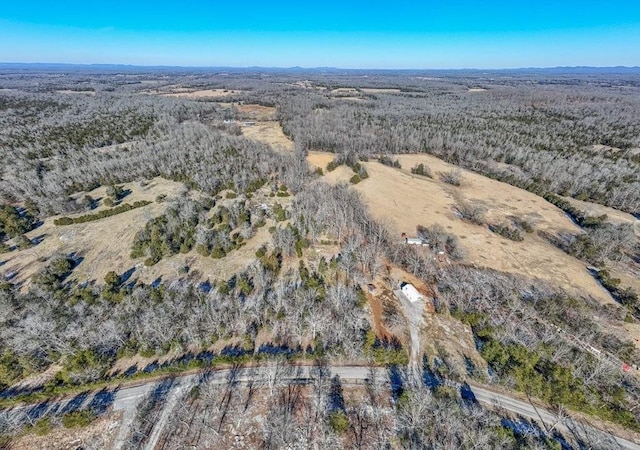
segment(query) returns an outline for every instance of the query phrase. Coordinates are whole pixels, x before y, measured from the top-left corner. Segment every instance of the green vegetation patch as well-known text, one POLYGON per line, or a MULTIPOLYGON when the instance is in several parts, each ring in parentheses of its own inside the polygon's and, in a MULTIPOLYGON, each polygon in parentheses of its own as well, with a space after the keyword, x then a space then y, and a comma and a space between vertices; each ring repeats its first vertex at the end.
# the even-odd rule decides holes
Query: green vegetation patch
POLYGON ((68 217, 64 217, 54 220, 54 224, 57 226, 62 226, 67 225, 84 223, 98 220, 116 215, 138 208, 146 206, 153 202, 144 200, 142 201, 137 201, 132 204, 125 203, 110 209, 103 210, 97 213, 85 215, 73 218, 68 217))

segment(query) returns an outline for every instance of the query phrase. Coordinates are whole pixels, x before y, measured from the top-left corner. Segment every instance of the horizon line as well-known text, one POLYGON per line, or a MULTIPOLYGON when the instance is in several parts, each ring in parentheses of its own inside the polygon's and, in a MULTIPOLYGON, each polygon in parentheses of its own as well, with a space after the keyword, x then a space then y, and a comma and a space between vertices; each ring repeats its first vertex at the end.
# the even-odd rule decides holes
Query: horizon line
POLYGON ((257 70, 261 69, 270 70, 331 70, 354 71, 464 71, 522 71, 526 70, 591 69, 604 70, 609 69, 640 70, 640 65, 628 66, 623 65, 607 66, 584 65, 564 66, 537 66, 477 68, 473 67, 453 68, 384 68, 378 67, 358 68, 354 68, 331 66, 259 66, 255 65, 239 66, 215 65, 172 65, 160 64, 156 65, 150 64, 104 63, 78 63, 56 62, 8 62, 0 61, 0 66, 56 66, 79 67, 112 67, 135 68, 164 69, 196 69, 257 70))

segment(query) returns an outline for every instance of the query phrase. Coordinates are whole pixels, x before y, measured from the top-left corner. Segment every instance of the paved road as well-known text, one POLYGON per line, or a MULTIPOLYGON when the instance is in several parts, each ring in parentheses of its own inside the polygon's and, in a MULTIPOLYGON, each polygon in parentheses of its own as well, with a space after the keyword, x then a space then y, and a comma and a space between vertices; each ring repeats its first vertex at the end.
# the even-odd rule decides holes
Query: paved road
MULTIPOLYGON (((538 423, 543 422, 545 426, 558 428, 565 432, 573 433, 579 429, 584 433, 601 434, 591 427, 568 420, 558 424, 557 416, 546 409, 538 408, 531 404, 487 389, 480 386, 474 385, 469 387, 478 402, 489 407, 502 409, 538 423)), ((311 377, 311 368, 307 366, 283 369, 276 369, 272 367, 259 367, 252 370, 243 370, 234 372, 227 369, 210 372, 209 377, 210 382, 221 384, 227 383, 231 377, 236 383, 257 382, 267 385, 274 380, 275 372, 279 370, 278 379, 282 382, 307 382, 311 377)), ((123 388, 117 392, 113 406, 114 410, 123 410, 126 416, 132 419, 138 402, 154 388, 159 384, 156 380, 142 385, 123 388)), ((331 376, 339 375, 344 385, 361 384, 370 378, 371 373, 369 367, 353 366, 331 367, 331 376)), ((174 388, 186 393, 188 388, 196 384, 201 375, 186 375, 175 380, 174 388)), ((621 438, 612 436, 610 448, 640 450, 640 445, 621 438)), ((146 447, 152 449, 155 445, 160 434, 162 423, 158 423, 152 432, 152 439, 146 447)), ((388 383, 388 374, 385 369, 377 368, 375 374, 377 380, 388 383)), ((116 444, 116 448, 120 448, 123 441, 119 440, 116 444)), ((126 434, 126 429, 121 431, 126 434)))

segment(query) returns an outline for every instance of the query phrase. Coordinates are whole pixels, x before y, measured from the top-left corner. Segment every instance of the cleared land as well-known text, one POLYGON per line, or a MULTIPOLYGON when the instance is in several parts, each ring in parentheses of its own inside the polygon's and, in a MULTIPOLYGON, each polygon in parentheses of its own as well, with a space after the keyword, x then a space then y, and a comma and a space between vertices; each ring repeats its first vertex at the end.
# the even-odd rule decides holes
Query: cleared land
MULTIPOLYGON (((414 234, 417 225, 429 226, 440 223, 448 232, 459 237, 462 245, 468 254, 468 261, 478 266, 524 275, 545 280, 575 293, 591 295, 606 303, 614 302, 610 296, 588 272, 584 263, 566 254, 535 234, 524 234, 523 242, 514 242, 490 231, 486 225, 475 225, 461 220, 453 209, 458 201, 471 201, 482 205, 486 210, 486 222, 491 223, 510 223, 515 218, 526 220, 533 225, 534 230, 553 232, 564 230, 579 232, 579 228, 560 210, 539 197, 526 191, 465 170, 460 171, 464 179, 462 186, 454 187, 439 180, 437 172, 446 172, 458 168, 432 156, 423 154, 409 155, 396 155, 404 169, 395 169, 376 162, 364 163, 370 177, 355 186, 376 218, 389 224, 393 233, 400 239, 401 233, 414 234), (420 163, 426 164, 434 174, 434 179, 412 174, 409 169, 420 163)), ((347 182, 353 172, 348 168, 342 166, 324 177, 330 182, 347 182)), ((334 159, 332 154, 310 151, 309 160, 312 165, 320 166, 334 159)))
POLYGON ((633 225, 636 237, 640 238, 640 221, 630 214, 613 208, 598 204, 579 200, 569 197, 562 197, 571 203, 575 207, 587 213, 587 215, 599 216, 605 214, 607 215, 607 221, 618 224, 627 223, 633 225))
POLYGON ((309 151, 308 154, 307 159, 312 168, 320 168, 326 171, 326 167, 328 163, 329 163, 335 159, 335 155, 327 152, 309 151))
POLYGON ((162 96, 169 97, 174 97, 191 99, 196 98, 222 98, 234 95, 240 94, 244 91, 237 90, 219 89, 208 89, 204 90, 177 90, 172 92, 166 93, 158 93, 162 96))
POLYGON ((247 126, 240 123, 243 136, 258 141, 263 142, 269 145, 276 151, 284 151, 289 152, 293 151, 293 143, 283 132, 279 123, 275 121, 263 121, 261 122, 256 122, 255 125, 247 126))
MULTIPOLYGON (((163 214, 169 201, 185 188, 182 184, 156 177, 143 187, 138 183, 127 183, 122 186, 132 192, 121 201, 127 203, 143 200, 154 201, 158 195, 165 195, 168 199, 163 203, 152 203, 146 206, 91 222, 56 227, 53 222, 58 216, 47 218, 44 224, 26 235, 31 239, 41 239, 40 243, 29 249, 2 254, 0 260, 0 266, 4 275, 26 285, 33 274, 47 265, 50 258, 57 254, 72 254, 80 258, 80 262, 74 270, 71 277, 81 281, 94 281, 101 285, 107 272, 127 273, 129 282, 136 280, 146 283, 179 278, 184 267, 188 267, 190 276, 197 280, 226 280, 255 260, 255 252, 265 243, 271 239, 268 229, 272 222, 267 221, 267 225, 258 229, 255 235, 242 247, 229 253, 225 258, 217 259, 202 256, 193 251, 164 259, 149 268, 143 264, 144 258, 130 259, 130 253, 135 235, 151 219, 163 214)), ((96 199, 105 198, 105 186, 87 193, 96 199)), ((102 205, 87 214, 93 214, 106 208, 102 205)), ((278 198, 279 203, 286 204, 290 199, 278 198)), ((229 200, 221 200, 222 205, 229 200)), ((83 214, 69 215, 75 217, 83 214)))
POLYGON ((252 104, 243 104, 218 102, 218 104, 223 108, 233 108, 238 112, 239 120, 272 121, 276 119, 276 108, 274 107, 252 104))
POLYGON ((401 90, 397 88, 362 88, 359 90, 365 93, 374 93, 372 94, 379 93, 393 93, 391 94, 399 93, 402 91, 401 90))
MULTIPOLYGON (((112 270, 122 273, 132 268, 132 262, 129 256, 134 236, 151 219, 163 213, 166 208, 166 203, 153 203, 147 206, 91 222, 64 226, 54 226, 54 220, 60 216, 48 217, 43 225, 26 234, 31 239, 43 239, 40 243, 29 249, 15 251, 1 255, 2 269, 5 274, 15 274, 14 281, 25 282, 36 272, 46 266, 49 259, 56 254, 73 254, 83 259, 74 271, 74 277, 80 280, 95 280, 101 283, 106 273, 112 270)), ((181 184, 157 178, 142 188, 137 182, 122 185, 132 192, 122 200, 124 204, 143 200, 154 201, 158 195, 175 196, 182 187, 181 184)), ((78 196, 90 195, 95 199, 106 198, 106 187, 101 187, 91 192, 78 194, 78 196)), ((107 208, 101 202, 98 208, 88 212, 68 216, 74 217, 86 214, 93 214, 107 208)))

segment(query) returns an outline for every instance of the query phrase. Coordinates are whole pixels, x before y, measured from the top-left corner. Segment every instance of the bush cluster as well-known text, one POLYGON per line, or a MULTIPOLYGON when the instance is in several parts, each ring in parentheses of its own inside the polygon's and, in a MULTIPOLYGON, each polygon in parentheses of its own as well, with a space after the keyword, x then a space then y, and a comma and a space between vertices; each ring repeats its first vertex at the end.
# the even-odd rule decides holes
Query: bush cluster
POLYGON ((511 227, 507 225, 503 225, 499 224, 499 225, 489 225, 490 232, 491 231, 513 241, 523 241, 524 239, 521 234, 520 231, 516 228, 511 227))
POLYGON ((69 217, 63 217, 54 220, 54 225, 59 226, 84 223, 98 220, 132 210, 138 208, 146 206, 153 202, 144 200, 142 201, 137 201, 132 204, 125 203, 110 209, 103 210, 97 213, 85 215, 73 218, 69 217))
POLYGON ((412 168, 411 171, 414 174, 416 174, 429 177, 429 178, 433 178, 432 172, 428 166, 422 163, 420 163, 412 168))

